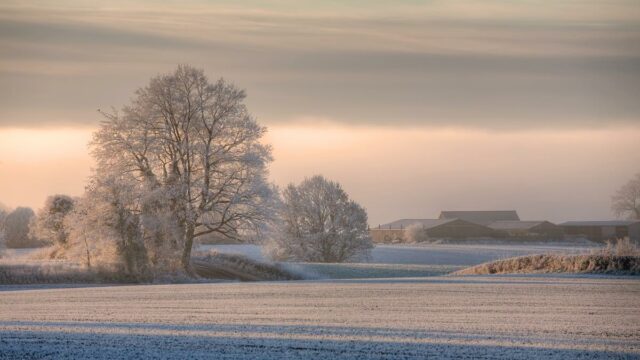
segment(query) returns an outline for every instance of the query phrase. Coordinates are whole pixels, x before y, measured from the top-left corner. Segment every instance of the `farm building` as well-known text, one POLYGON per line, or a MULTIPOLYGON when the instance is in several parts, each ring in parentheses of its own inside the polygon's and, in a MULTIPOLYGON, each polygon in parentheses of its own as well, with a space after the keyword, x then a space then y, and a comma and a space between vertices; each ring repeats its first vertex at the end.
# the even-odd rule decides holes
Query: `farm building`
POLYGON ((459 219, 402 219, 384 225, 380 225, 377 229, 371 229, 370 233, 374 243, 386 243, 403 242, 405 239, 405 230, 410 226, 417 224, 423 227, 429 237, 437 239, 457 239, 487 237, 502 237, 505 233, 478 224, 459 219))
POLYGON ((628 236, 633 242, 640 243, 640 220, 614 220, 612 221, 571 221, 560 224, 566 235, 575 236, 583 236, 593 241, 603 241, 626 237, 628 236))
POLYGON ((459 219, 486 226, 497 221, 519 221, 520 219, 516 211, 514 210, 507 210, 505 211, 442 211, 440 214, 439 219, 459 219))
POLYGON ((507 220, 495 221, 487 226, 495 230, 503 231, 510 236, 517 237, 541 238, 548 239, 562 239, 564 234, 563 228, 548 221, 529 221, 507 220))

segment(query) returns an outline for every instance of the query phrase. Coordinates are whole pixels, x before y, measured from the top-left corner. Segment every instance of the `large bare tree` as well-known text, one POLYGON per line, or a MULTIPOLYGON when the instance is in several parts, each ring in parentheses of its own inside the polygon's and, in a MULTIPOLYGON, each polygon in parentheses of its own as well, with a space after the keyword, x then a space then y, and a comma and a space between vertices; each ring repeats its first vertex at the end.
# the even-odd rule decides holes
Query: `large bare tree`
POLYGON ((612 209, 616 216, 622 217, 626 217, 630 219, 640 219, 640 173, 639 173, 620 188, 617 191, 612 197, 612 209))
POLYGON ((189 66, 180 66, 172 73, 153 78, 147 86, 138 90, 130 104, 118 112, 102 113, 107 117, 94 137, 93 148, 99 170, 115 179, 122 178, 135 187, 136 200, 130 210, 140 215, 145 235, 158 243, 168 243, 180 251, 182 266, 188 271, 193 242, 199 236, 214 233, 229 237, 257 228, 269 218, 273 200, 274 189, 266 180, 268 162, 272 160, 270 147, 260 142, 267 129, 258 124, 244 105, 245 92, 222 79, 210 84, 203 71, 189 66))

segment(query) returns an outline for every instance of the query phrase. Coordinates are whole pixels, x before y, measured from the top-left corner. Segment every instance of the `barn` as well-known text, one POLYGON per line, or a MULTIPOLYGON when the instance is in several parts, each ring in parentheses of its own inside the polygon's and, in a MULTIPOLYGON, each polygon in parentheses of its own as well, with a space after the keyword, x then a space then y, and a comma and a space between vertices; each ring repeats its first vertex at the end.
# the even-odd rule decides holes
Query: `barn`
POLYGON ((640 243, 640 220, 613 220, 611 221, 571 221, 560 224, 566 235, 575 236, 582 236, 590 240, 601 242, 613 239, 628 237, 636 243, 640 243))
POLYGON ((429 237, 439 239, 458 239, 488 237, 503 237, 505 234, 485 226, 459 219, 401 219, 387 224, 381 225, 376 229, 371 229, 370 232, 372 239, 375 243, 385 243, 404 242, 404 231, 410 226, 417 224, 423 227, 429 237))
POLYGON ((490 210, 492 211, 441 211, 439 219, 460 219, 469 222, 486 226, 497 221, 519 221, 520 219, 516 211, 514 210, 500 210, 496 211, 490 210))
POLYGON ((507 220, 496 221, 488 225, 491 229, 502 231, 513 237, 524 238, 557 239, 562 239, 564 235, 563 228, 548 221, 529 221, 507 220))

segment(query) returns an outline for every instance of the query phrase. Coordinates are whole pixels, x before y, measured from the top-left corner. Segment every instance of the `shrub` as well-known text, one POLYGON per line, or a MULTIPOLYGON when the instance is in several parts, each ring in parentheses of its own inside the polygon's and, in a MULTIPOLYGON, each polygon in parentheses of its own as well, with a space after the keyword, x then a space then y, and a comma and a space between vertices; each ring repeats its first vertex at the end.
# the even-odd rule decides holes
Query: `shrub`
POLYGON ((629 240, 628 236, 624 238, 615 240, 616 241, 608 241, 606 247, 601 250, 600 253, 601 255, 612 256, 640 256, 640 248, 629 240))
POLYGON ((430 240, 430 239, 425 228, 422 224, 412 224, 407 227, 405 231, 405 236, 406 242, 413 243, 417 243, 426 242, 430 240))
POLYGON ((584 255, 571 255, 541 254, 518 257, 496 261, 475 266, 455 272, 454 275, 472 275, 495 274, 526 273, 605 273, 628 274, 635 275, 640 274, 640 256, 625 256, 596 254, 584 255))

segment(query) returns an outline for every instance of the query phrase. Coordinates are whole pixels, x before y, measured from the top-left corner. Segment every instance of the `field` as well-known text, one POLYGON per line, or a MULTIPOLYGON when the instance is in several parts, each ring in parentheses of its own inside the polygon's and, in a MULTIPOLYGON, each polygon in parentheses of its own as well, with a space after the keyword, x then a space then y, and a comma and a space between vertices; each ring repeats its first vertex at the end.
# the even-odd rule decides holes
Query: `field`
MULTIPOLYGON (((369 263, 349 264, 323 264, 295 263, 286 265, 292 270, 318 280, 250 283, 231 282, 163 285, 109 286, 69 285, 0 285, 0 359, 30 358, 238 358, 279 359, 286 358, 363 359, 479 358, 492 359, 579 359, 640 358, 640 278, 587 275, 451 276, 450 271, 484 262, 527 254, 588 253, 592 248, 555 245, 438 245, 416 246, 389 245, 375 247, 369 263)), ((240 254, 264 261, 259 247, 248 245, 200 247, 201 252, 215 251, 240 254)), ((21 261, 29 257, 28 250, 2 260, 8 263, 21 261)))
POLYGON ((383 358, 484 358, 513 359, 528 358, 571 359, 640 358, 640 281, 636 278, 617 278, 592 276, 468 277, 447 277, 424 278, 200 284, 67 288, 7 287, 0 293, 0 358, 238 358, 276 359, 289 358, 355 359, 383 358))
MULTIPOLYGON (((331 264, 311 263, 285 263, 284 266, 294 272, 302 274, 307 278, 316 279, 382 278, 402 277, 417 277, 443 275, 471 266, 491 261, 532 254, 583 254, 592 251, 593 247, 551 243, 540 245, 490 245, 486 244, 468 245, 434 244, 412 245, 378 245, 371 251, 371 257, 368 262, 358 263, 331 264)), ((256 260, 265 261, 259 246, 253 245, 204 245, 199 248, 200 251, 216 251, 233 254, 240 254, 256 260)))

